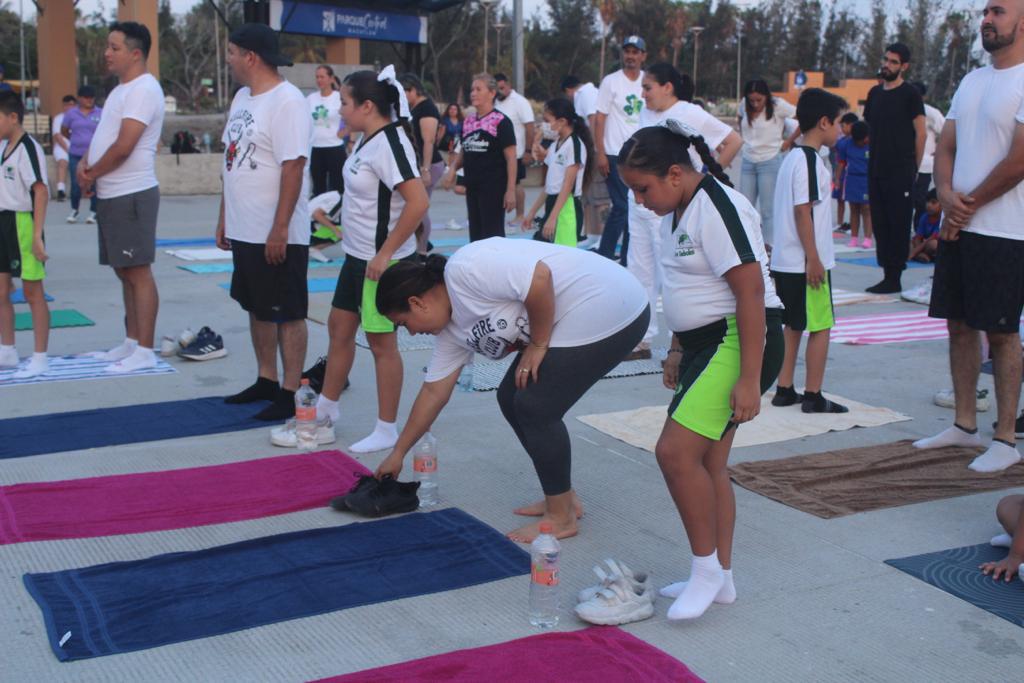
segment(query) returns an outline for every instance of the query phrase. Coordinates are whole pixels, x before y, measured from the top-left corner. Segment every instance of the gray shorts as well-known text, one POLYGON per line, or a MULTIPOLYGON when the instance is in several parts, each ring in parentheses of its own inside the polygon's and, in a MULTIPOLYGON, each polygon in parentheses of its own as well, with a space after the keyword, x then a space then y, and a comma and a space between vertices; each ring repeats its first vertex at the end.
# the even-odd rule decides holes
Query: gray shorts
POLYGON ((152 264, 155 260, 156 225, 160 199, 159 186, 135 193, 97 201, 97 213, 99 248, 99 264, 122 268, 152 264))

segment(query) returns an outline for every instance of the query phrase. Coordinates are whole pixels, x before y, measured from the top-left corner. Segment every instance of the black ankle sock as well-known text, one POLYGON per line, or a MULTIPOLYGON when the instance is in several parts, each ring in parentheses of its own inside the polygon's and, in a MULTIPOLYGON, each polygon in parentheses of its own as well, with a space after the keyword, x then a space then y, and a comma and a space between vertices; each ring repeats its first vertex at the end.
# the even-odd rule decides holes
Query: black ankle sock
POLYGON ((805 390, 803 395, 805 400, 822 401, 825 399, 819 390, 819 392, 810 392, 805 390))
POLYGON ((1012 448, 1016 448, 1016 446, 1015 442, 1010 442, 1003 439, 995 438, 991 440, 999 442, 1012 448))
POLYGON ((787 396, 795 396, 797 392, 795 392, 795 388, 793 385, 787 386, 777 385, 776 390, 776 395, 781 394, 787 396))
POLYGON ((258 401, 274 400, 280 387, 277 382, 263 377, 259 377, 253 385, 234 395, 228 396, 224 398, 224 402, 230 404, 241 404, 250 403, 258 401))
POLYGON ((295 416, 294 392, 282 388, 277 390, 273 402, 254 416, 257 419, 267 421, 276 421, 285 420, 295 416))
POLYGON ((954 427, 968 434, 972 435, 977 434, 978 430, 977 428, 972 429, 968 429, 954 422, 954 427))

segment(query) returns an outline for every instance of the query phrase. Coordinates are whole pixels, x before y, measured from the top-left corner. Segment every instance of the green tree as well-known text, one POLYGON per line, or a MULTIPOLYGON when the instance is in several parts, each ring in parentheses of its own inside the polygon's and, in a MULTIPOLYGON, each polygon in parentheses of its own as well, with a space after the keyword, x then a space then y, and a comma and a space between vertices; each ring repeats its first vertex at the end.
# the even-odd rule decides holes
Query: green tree
POLYGON ((834 4, 830 9, 823 34, 819 65, 826 75, 826 84, 835 86, 840 80, 861 74, 860 54, 856 48, 858 39, 863 31, 863 23, 846 8, 837 9, 834 4))
POLYGON ((868 74, 873 74, 877 71, 884 52, 884 48, 888 42, 888 18, 884 0, 874 0, 871 9, 870 21, 861 44, 861 52, 865 69, 868 74))

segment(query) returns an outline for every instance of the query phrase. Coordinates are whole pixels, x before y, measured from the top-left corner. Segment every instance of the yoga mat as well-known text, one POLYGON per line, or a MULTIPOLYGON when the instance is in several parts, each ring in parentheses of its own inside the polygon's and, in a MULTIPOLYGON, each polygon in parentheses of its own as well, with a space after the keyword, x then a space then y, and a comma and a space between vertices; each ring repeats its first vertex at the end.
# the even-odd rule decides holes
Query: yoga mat
MULTIPOLYGON (((334 292, 336 288, 338 277, 332 277, 330 278, 309 278, 307 281, 308 293, 315 293, 334 292)), ((226 290, 230 290, 231 282, 221 283, 218 286, 226 290)))
POLYGON ((967 469, 968 464, 983 450, 956 447, 922 450, 914 448, 911 441, 905 440, 876 446, 852 448, 774 460, 742 463, 730 468, 732 479, 743 487, 789 506, 826 519, 862 512, 1015 487, 1024 486, 1024 466, 1011 467, 1001 473, 981 474, 967 469))
POLYGON ((1003 560, 1007 555, 1007 549, 993 547, 987 543, 885 561, 885 563, 954 596, 1019 626, 1024 627, 1024 584, 1018 577, 1009 582, 983 575, 978 566, 983 563, 1003 560))
MULTIPOLYGON (((11 296, 11 302, 14 304, 26 304, 27 300, 25 299, 23 290, 21 288, 14 290, 11 296)), ((47 302, 53 301, 55 299, 49 294, 44 292, 44 297, 47 302)))
POLYGON ((220 396, 201 398, 41 415, 0 420, 0 459, 100 447, 237 431, 267 426, 268 422, 257 420, 252 416, 267 404, 262 402, 238 405, 225 404, 220 396))
POLYGON ((43 613, 50 645, 59 660, 68 661, 151 648, 359 606, 451 590, 529 573, 529 554, 493 529, 460 510, 451 508, 429 513, 417 513, 384 520, 275 535, 207 549, 49 573, 25 574, 23 581, 43 613))
POLYGON ((642 681, 646 683, 698 683, 702 680, 676 659, 642 640, 616 627, 592 627, 572 632, 550 632, 488 646, 461 650, 322 680, 316 683, 422 683, 443 681, 454 683, 477 683, 481 681, 500 681, 504 683, 530 683, 560 681, 579 683, 605 683, 621 681, 642 681))
POLYGON ((326 506, 331 498, 351 489, 360 475, 371 474, 367 468, 338 450, 257 459, 220 465, 143 473, 13 485, 0 487, 0 545, 27 542, 140 533, 249 520, 326 506))
MULTIPOLYGON (((50 356, 49 361, 49 370, 45 374, 27 379, 14 379, 13 376, 19 368, 0 369, 0 387, 79 380, 112 379, 169 374, 177 373, 176 369, 158 357, 156 367, 119 374, 107 373, 105 368, 110 365, 109 361, 100 360, 82 355, 70 355, 68 356, 50 356)), ((0 457, 3 457, 2 445, 0 447, 0 457)), ((0 421, 1 425, 6 421, 0 421)))
MULTIPOLYGON (((77 310, 71 309, 58 309, 50 311, 50 325, 51 329, 70 327, 93 326, 95 323, 77 310)), ((16 331, 22 331, 31 330, 33 326, 31 312, 20 312, 15 314, 15 327, 16 331)))
POLYGON ((228 250, 223 250, 217 247, 208 248, 189 248, 173 249, 165 250, 167 254, 183 260, 194 261, 207 261, 232 260, 232 252, 228 250))
MULTIPOLYGON (((227 273, 232 273, 234 268, 233 263, 228 262, 226 263, 193 263, 178 265, 177 268, 196 274, 227 273)), ((310 260, 308 264, 308 269, 331 268, 340 268, 344 262, 344 258, 323 262, 310 260)))
MULTIPOLYGON (((473 369, 473 390, 479 392, 496 390, 500 384, 514 359, 516 355, 510 355, 500 361, 483 360, 479 357, 475 358, 473 369)), ((642 375, 659 374, 663 372, 660 361, 655 352, 655 357, 647 360, 624 361, 607 373, 602 379, 617 378, 642 375)))
MULTIPOLYGON (((397 328, 397 340, 399 351, 429 350, 434 348, 435 343, 435 339, 434 335, 426 334, 411 335, 404 327, 397 328)), ((356 344, 364 348, 369 348, 369 344, 364 332, 361 328, 357 333, 356 338, 356 344)))
POLYGON ((945 320, 928 317, 927 311, 915 310, 911 312, 838 318, 831 334, 831 342, 855 345, 866 345, 920 341, 941 340, 948 338, 947 324, 945 320))
POLYGON ((216 242, 215 238, 209 237, 200 237, 196 238, 180 238, 156 239, 156 247, 196 246, 215 246, 216 242))
MULTIPOLYGON (((843 431, 856 427, 873 427, 896 422, 909 421, 910 417, 886 408, 870 406, 826 392, 827 397, 849 407, 850 412, 842 414, 803 414, 799 405, 780 408, 771 405, 772 393, 762 397, 760 414, 754 420, 739 427, 734 440, 734 448, 784 441, 822 434, 833 431, 843 431)), ((667 418, 667 406, 659 405, 631 410, 580 416, 577 420, 630 445, 652 452, 667 418)))
MULTIPOLYGON (((879 267, 875 256, 865 256, 861 257, 841 257, 836 259, 836 261, 854 265, 878 268, 879 267)), ((933 262, 926 264, 914 261, 907 261, 906 268, 930 268, 934 266, 933 262)))

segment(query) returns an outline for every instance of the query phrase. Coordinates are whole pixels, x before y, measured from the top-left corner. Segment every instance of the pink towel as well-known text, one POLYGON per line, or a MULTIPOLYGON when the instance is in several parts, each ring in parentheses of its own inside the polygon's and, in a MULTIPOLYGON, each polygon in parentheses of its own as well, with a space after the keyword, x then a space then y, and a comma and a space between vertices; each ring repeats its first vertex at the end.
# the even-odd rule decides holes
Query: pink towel
POLYGON ((406 683, 422 682, 473 683, 489 680, 505 683, 536 683, 540 681, 572 681, 576 683, 606 683, 610 681, 642 681, 646 683, 697 683, 703 681, 683 664, 660 650, 616 627, 593 627, 573 632, 553 632, 483 647, 461 650, 370 670, 324 679, 318 683, 383 683, 391 681, 406 683))
POLYGON ((911 311, 911 312, 838 318, 831 334, 831 342, 836 343, 863 345, 939 340, 948 338, 947 324, 945 320, 929 318, 926 311, 911 311))
POLYGON ((13 485, 0 487, 0 544, 149 532, 238 521, 282 514, 326 505, 330 498, 348 491, 360 475, 370 474, 365 467, 340 451, 323 451, 314 453, 280 456, 213 466, 143 473, 13 485))

